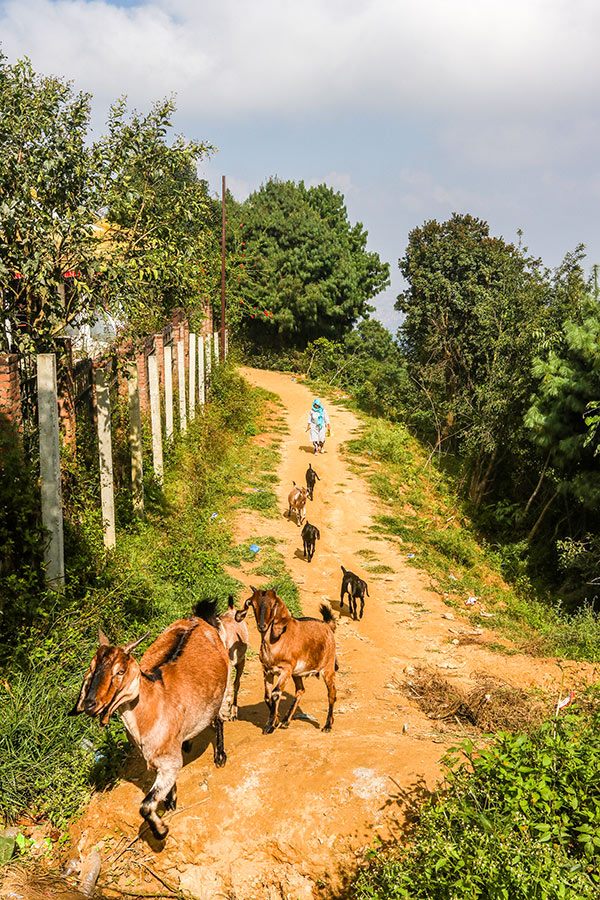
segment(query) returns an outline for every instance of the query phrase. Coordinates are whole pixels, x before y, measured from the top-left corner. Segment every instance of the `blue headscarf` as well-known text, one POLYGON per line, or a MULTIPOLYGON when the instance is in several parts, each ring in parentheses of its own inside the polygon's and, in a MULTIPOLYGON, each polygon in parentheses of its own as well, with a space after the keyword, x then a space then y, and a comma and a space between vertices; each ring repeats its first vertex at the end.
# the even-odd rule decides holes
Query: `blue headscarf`
POLYGON ((324 407, 319 399, 315 399, 312 406, 313 411, 318 412, 318 428, 321 429, 324 423, 324 407))

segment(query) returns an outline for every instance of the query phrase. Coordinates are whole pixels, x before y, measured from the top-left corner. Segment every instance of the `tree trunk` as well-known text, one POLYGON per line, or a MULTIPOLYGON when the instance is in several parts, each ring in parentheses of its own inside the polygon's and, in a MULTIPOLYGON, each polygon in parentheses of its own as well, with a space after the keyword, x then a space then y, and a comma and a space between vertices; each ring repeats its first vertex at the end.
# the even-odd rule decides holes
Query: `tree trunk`
POLYGON ((552 503, 559 494, 558 489, 550 498, 545 505, 542 510, 539 516, 531 530, 527 538, 527 542, 531 542, 548 509, 552 503))

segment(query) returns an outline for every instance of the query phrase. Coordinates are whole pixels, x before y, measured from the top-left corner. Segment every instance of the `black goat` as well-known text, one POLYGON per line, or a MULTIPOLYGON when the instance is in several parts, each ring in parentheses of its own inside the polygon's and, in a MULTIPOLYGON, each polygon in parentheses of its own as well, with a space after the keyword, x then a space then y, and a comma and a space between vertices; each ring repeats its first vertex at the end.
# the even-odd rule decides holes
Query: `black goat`
POLYGON ((340 609, 344 604, 344 596, 347 592, 349 600, 350 613, 353 619, 357 619, 362 618, 364 609, 365 599, 365 591, 368 597, 369 595, 367 583, 352 572, 347 570, 341 565, 343 575, 340 598, 340 609), (361 600, 360 614, 357 616, 357 599, 361 600))
POLYGON ((315 541, 320 539, 320 533, 318 528, 307 521, 305 524, 301 533, 304 547, 304 557, 308 557, 308 561, 310 564, 315 551, 315 541))
POLYGON ((313 468, 312 470, 312 466, 313 465, 309 464, 309 468, 306 472, 306 483, 309 495, 311 501, 314 499, 313 494, 316 480, 320 480, 319 476, 313 468))

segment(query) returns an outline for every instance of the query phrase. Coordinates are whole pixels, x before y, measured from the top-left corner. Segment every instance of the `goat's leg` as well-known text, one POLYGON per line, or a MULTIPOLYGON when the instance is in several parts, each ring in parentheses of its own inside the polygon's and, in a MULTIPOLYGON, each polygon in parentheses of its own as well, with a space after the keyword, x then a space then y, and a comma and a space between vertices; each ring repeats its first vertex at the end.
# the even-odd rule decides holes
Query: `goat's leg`
POLYGON ((303 555, 305 559, 307 555, 307 541, 305 540, 303 540, 303 555))
POLYGON ((285 717, 281 722, 281 728, 287 727, 292 719, 295 712, 305 691, 302 677, 293 675, 292 676, 296 690, 295 697, 289 710, 285 717))
POLYGON ((329 703, 327 719, 325 724, 322 729, 323 732, 327 732, 331 731, 334 719, 333 710, 337 695, 335 681, 335 668, 331 671, 323 672, 323 678, 326 684, 328 695, 328 701, 329 703))
POLYGON ((176 780, 182 765, 182 755, 175 752, 171 755, 162 757, 158 760, 152 762, 157 771, 156 779, 151 789, 144 799, 140 807, 140 814, 148 823, 156 839, 161 840, 165 838, 168 832, 168 828, 157 814, 158 804, 163 800, 170 809, 174 799, 173 791, 176 787, 176 780))
POLYGON ((216 742, 214 754, 214 762, 217 767, 221 767, 225 765, 227 758, 224 747, 224 734, 223 721, 219 715, 213 720, 213 728, 215 729, 216 737, 216 742))
POLYGON ((356 618, 356 604, 354 596, 351 594, 349 594, 349 602, 350 614, 353 620, 357 619, 356 618))
POLYGON ((230 716, 232 720, 237 720, 238 716, 238 696, 241 679, 245 666, 245 656, 244 654, 235 665, 235 677, 233 687, 233 699, 230 711, 230 716))
POLYGON ((176 809, 177 801, 177 786, 175 783, 167 795, 164 802, 166 810, 172 811, 176 809))
POLYGON ((340 595, 340 609, 343 608, 344 604, 344 598, 345 594, 344 585, 342 584, 340 595))
POLYGON ((361 604, 359 618, 362 619, 364 610, 365 601, 364 594, 362 594, 360 600, 361 598, 361 604))
POLYGON ((272 733, 278 725, 278 708, 285 684, 291 674, 290 668, 286 667, 281 672, 275 683, 271 688, 269 701, 268 703, 270 710, 270 717, 263 730, 263 733, 268 734, 272 733))

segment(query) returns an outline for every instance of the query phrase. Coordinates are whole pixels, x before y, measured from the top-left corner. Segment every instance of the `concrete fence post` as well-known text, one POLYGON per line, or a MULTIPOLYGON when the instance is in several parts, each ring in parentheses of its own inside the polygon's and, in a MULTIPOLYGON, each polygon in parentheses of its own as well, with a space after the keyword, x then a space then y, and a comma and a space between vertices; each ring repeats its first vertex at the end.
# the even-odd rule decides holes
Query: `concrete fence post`
POLYGON ((165 423, 166 437, 170 442, 173 438, 174 429, 173 424, 173 364, 172 345, 167 343, 164 347, 164 374, 165 396, 165 423))
POLYGON ((211 338, 211 333, 207 332, 205 339, 205 376, 207 388, 209 387, 212 368, 212 361, 211 338))
POLYGON ((227 328, 225 331, 225 357, 223 358, 227 359, 228 354, 229 350, 228 346, 229 338, 229 332, 227 328))
POLYGON ((136 515, 140 518, 144 518, 143 466, 141 417, 137 367, 135 363, 127 363, 128 381, 129 423, 129 432, 131 459, 131 472, 133 505, 136 515))
POLYGON ((177 340, 178 371, 179 381, 179 401, 180 423, 180 429, 181 433, 185 433, 187 429, 186 410, 186 396, 185 373, 185 349, 183 340, 177 340))
POLYGON ((190 331, 189 336, 189 388, 188 392, 189 418, 191 422, 195 417, 195 412, 196 390, 195 386, 196 370, 196 334, 190 331))
POLYGON ((215 365, 219 365, 219 332, 215 329, 213 336, 213 343, 214 357, 215 365))
POLYGON ((163 484, 163 477, 164 473, 161 424, 158 361, 155 355, 148 356, 148 377, 150 393, 150 403, 152 438, 153 467, 155 476, 159 484, 163 484))
POLYGON ((94 372, 94 380, 97 416, 97 425, 101 492, 101 504, 104 546, 108 549, 114 549, 116 542, 114 507, 114 493, 113 476, 109 376, 106 368, 96 368, 94 372))
POLYGON ((203 407, 205 403, 205 371, 204 348, 204 339, 203 335, 198 335, 198 393, 200 406, 203 407))
POLYGON ((61 590, 65 584, 62 497, 61 482, 56 365, 56 358, 54 354, 38 354, 37 359, 37 376, 40 466, 42 523, 49 535, 44 546, 45 568, 45 578, 47 586, 54 590, 61 590))

